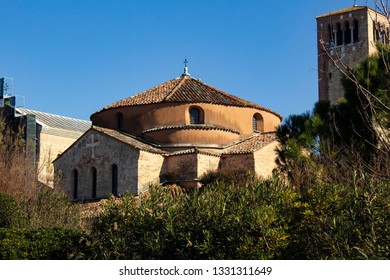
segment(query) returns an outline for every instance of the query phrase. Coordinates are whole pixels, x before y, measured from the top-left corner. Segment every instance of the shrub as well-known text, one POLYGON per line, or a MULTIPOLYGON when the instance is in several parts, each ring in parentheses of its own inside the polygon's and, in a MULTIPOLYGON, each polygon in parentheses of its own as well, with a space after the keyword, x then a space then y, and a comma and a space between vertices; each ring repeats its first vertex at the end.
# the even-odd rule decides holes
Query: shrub
POLYGON ((287 246, 289 241, 287 226, 290 218, 289 211, 297 195, 293 191, 285 188, 277 181, 261 181, 252 177, 245 186, 222 180, 215 181, 201 189, 195 190, 189 194, 184 194, 176 189, 155 186, 151 187, 149 195, 139 197, 125 196, 119 202, 113 199, 109 201, 103 213, 97 217, 92 231, 94 240, 95 258, 102 259, 269 259, 278 258, 287 246))
POLYGON ((333 185, 318 185, 307 191, 302 193, 299 204, 295 212, 295 219, 290 228, 291 235, 295 241, 291 243, 284 257, 291 259, 390 259, 390 230, 388 222, 390 218, 390 184, 386 182, 378 182, 367 179, 364 188, 354 188, 350 186, 331 184, 333 185))
POLYGON ((10 228, 8 227, 13 227, 19 225, 22 221, 22 217, 19 209, 14 198, 14 197, 9 194, 5 193, 0 193, 0 228, 5 227, 10 228))
POLYGON ((84 234, 76 231, 57 228, 43 229, 8 229, 2 228, 0 231, 0 259, 17 260, 23 259, 36 260, 53 260, 76 259, 80 259, 85 258, 88 254, 88 240, 84 234))

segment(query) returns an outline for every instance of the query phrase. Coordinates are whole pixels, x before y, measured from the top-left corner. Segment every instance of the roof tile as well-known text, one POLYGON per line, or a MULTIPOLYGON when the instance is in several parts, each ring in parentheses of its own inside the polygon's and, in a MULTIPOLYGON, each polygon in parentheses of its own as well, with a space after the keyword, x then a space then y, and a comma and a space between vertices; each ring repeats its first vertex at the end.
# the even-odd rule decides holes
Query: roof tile
POLYGON ((276 133, 273 132, 271 133, 258 134, 250 137, 224 150, 223 154, 242 154, 251 153, 255 152, 260 149, 272 142, 277 140, 276 139, 276 133))
POLYGON ((191 77, 183 76, 183 77, 174 79, 132 96, 107 106, 102 110, 104 110, 122 107, 152 104, 168 102, 189 103, 205 103, 229 106, 245 107, 254 108, 270 112, 276 115, 280 118, 283 118, 276 113, 268 109, 256 104, 229 94, 204 83, 197 79, 191 77))

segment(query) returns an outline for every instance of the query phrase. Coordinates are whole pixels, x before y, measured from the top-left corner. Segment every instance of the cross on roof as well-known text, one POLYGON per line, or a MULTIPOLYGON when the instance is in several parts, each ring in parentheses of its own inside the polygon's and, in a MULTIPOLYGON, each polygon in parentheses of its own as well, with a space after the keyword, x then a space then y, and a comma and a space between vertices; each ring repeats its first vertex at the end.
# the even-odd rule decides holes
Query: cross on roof
POLYGON ((183 63, 185 64, 185 67, 187 67, 188 60, 187 61, 186 57, 183 63))

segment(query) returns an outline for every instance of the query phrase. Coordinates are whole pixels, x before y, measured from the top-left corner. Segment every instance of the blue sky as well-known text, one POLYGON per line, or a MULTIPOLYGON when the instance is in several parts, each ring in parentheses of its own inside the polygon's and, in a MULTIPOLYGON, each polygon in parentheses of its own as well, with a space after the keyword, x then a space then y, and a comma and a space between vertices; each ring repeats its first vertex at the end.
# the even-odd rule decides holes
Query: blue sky
MULTIPOLYGON (((0 25, 2 32, 0 43, 0 77, 13 77, 13 93, 24 98, 18 98, 18 105, 31 109, 88 120, 90 115, 107 105, 177 77, 183 73, 183 61, 187 57, 190 74, 208 84, 229 93, 259 104, 275 111, 284 116, 301 113, 311 109, 317 100, 316 16, 353 5, 354 0, 284 0, 276 1, 254 0, 108 0, 0 0, 0 25)), ((365 6, 366 0, 357 0, 357 4, 365 6)))

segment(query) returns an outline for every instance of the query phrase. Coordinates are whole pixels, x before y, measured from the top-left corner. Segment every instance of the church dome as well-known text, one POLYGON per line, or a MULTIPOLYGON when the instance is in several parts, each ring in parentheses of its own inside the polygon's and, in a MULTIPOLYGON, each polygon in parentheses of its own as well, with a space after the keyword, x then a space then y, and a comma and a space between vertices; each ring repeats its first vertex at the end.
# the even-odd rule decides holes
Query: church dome
POLYGON ((92 115, 91 119, 94 125, 106 128, 115 129, 155 144, 172 146, 191 146, 195 145, 214 146, 224 146, 257 132, 267 132, 274 131, 276 126, 280 124, 282 117, 278 114, 264 107, 227 93, 192 77, 187 73, 178 78, 170 80, 145 91, 111 104, 92 115))
POLYGON ((106 110, 123 107, 163 103, 204 103, 230 106, 254 108, 270 112, 276 115, 281 119, 282 117, 276 113, 268 109, 256 104, 232 95, 215 88, 193 77, 183 75, 182 77, 176 78, 132 96, 111 104, 107 106, 97 113, 106 110))

